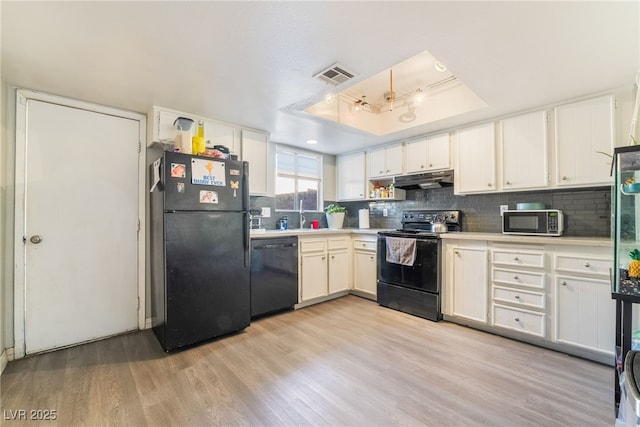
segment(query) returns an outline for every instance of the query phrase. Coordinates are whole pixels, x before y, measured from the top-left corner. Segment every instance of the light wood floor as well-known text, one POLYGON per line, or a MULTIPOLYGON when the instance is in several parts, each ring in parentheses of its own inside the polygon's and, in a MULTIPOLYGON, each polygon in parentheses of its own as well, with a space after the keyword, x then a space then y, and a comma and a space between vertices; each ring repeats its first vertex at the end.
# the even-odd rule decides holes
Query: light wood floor
POLYGON ((175 354, 164 355, 151 331, 144 331, 11 362, 0 377, 2 425, 91 426, 121 425, 130 426, 282 425, 375 426, 609 426, 614 424, 613 393, 614 368, 445 322, 435 323, 377 306, 375 302, 352 296, 255 321, 246 331, 175 354), (11 411, 22 410, 57 410, 56 422, 9 421, 11 411))

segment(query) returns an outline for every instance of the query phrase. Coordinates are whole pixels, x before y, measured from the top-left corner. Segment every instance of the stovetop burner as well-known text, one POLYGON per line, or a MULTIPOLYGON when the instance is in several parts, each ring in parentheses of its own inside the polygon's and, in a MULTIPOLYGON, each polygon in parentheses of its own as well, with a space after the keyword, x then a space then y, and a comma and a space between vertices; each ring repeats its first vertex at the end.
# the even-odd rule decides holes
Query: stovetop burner
POLYGON ((402 218, 402 228, 397 231, 407 233, 423 233, 438 234, 431 232, 431 227, 434 223, 443 222, 447 225, 448 231, 461 231, 462 221, 462 212, 458 210, 411 210, 407 211, 403 211, 402 218))
POLYGON ((430 227, 436 222, 444 222, 447 226, 449 232, 461 231, 461 225, 462 212, 458 210, 450 210, 446 211, 434 210, 411 210, 402 212, 402 228, 391 231, 379 233, 386 236, 397 237, 439 238, 440 233, 432 232, 430 227))

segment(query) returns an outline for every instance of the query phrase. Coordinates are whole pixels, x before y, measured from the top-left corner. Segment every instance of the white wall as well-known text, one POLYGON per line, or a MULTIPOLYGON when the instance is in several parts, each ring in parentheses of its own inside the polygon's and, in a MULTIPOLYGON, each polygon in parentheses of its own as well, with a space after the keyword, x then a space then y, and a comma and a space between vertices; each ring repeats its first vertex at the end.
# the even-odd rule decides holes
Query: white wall
MULTIPOLYGON (((6 118, 4 114, 5 96, 6 93, 4 81, 2 77, 2 60, 0 54, 0 172, 0 242, 6 242, 5 225, 6 224, 4 210, 7 209, 5 177, 7 173, 6 160, 6 118)), ((6 266, 5 259, 5 247, 0 243, 0 374, 4 368, 6 361, 4 331, 3 327, 4 323, 3 319, 5 311, 4 308, 4 289, 6 288, 5 273, 6 266)), ((2 9, 0 6, 0 19, 2 9)), ((0 36, 0 47, 1 45, 1 34, 0 36)))
POLYGON ((13 348, 14 333, 13 328, 13 295, 14 291, 13 282, 14 273, 13 269, 14 255, 14 180, 15 170, 14 166, 15 150, 15 88, 2 81, 0 85, 0 123, 1 127, 0 136, 0 251, 0 354, 6 349, 13 348))
POLYGON ((336 184, 337 175, 336 162, 336 156, 332 155, 325 154, 323 157, 323 200, 328 201, 337 201, 336 184))

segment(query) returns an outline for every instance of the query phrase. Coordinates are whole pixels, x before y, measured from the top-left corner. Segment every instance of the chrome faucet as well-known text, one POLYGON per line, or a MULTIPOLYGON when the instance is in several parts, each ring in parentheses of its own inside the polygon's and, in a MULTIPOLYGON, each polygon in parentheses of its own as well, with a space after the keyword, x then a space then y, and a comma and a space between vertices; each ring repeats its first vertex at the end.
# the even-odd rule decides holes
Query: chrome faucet
POLYGON ((305 221, 305 218, 303 214, 303 200, 300 200, 299 210, 300 222, 300 228, 302 229, 304 225, 305 221))

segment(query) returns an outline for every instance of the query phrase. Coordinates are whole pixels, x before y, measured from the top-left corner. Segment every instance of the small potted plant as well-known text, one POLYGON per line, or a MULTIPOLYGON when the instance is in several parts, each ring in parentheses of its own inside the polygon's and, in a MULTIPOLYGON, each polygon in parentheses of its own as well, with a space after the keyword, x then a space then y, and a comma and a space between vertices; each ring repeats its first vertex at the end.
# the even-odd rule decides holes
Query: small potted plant
POLYGON ((338 229, 342 228, 344 220, 345 215, 347 212, 346 208, 337 204, 332 203, 325 207, 324 211, 326 215, 327 220, 328 228, 333 229, 338 229))

